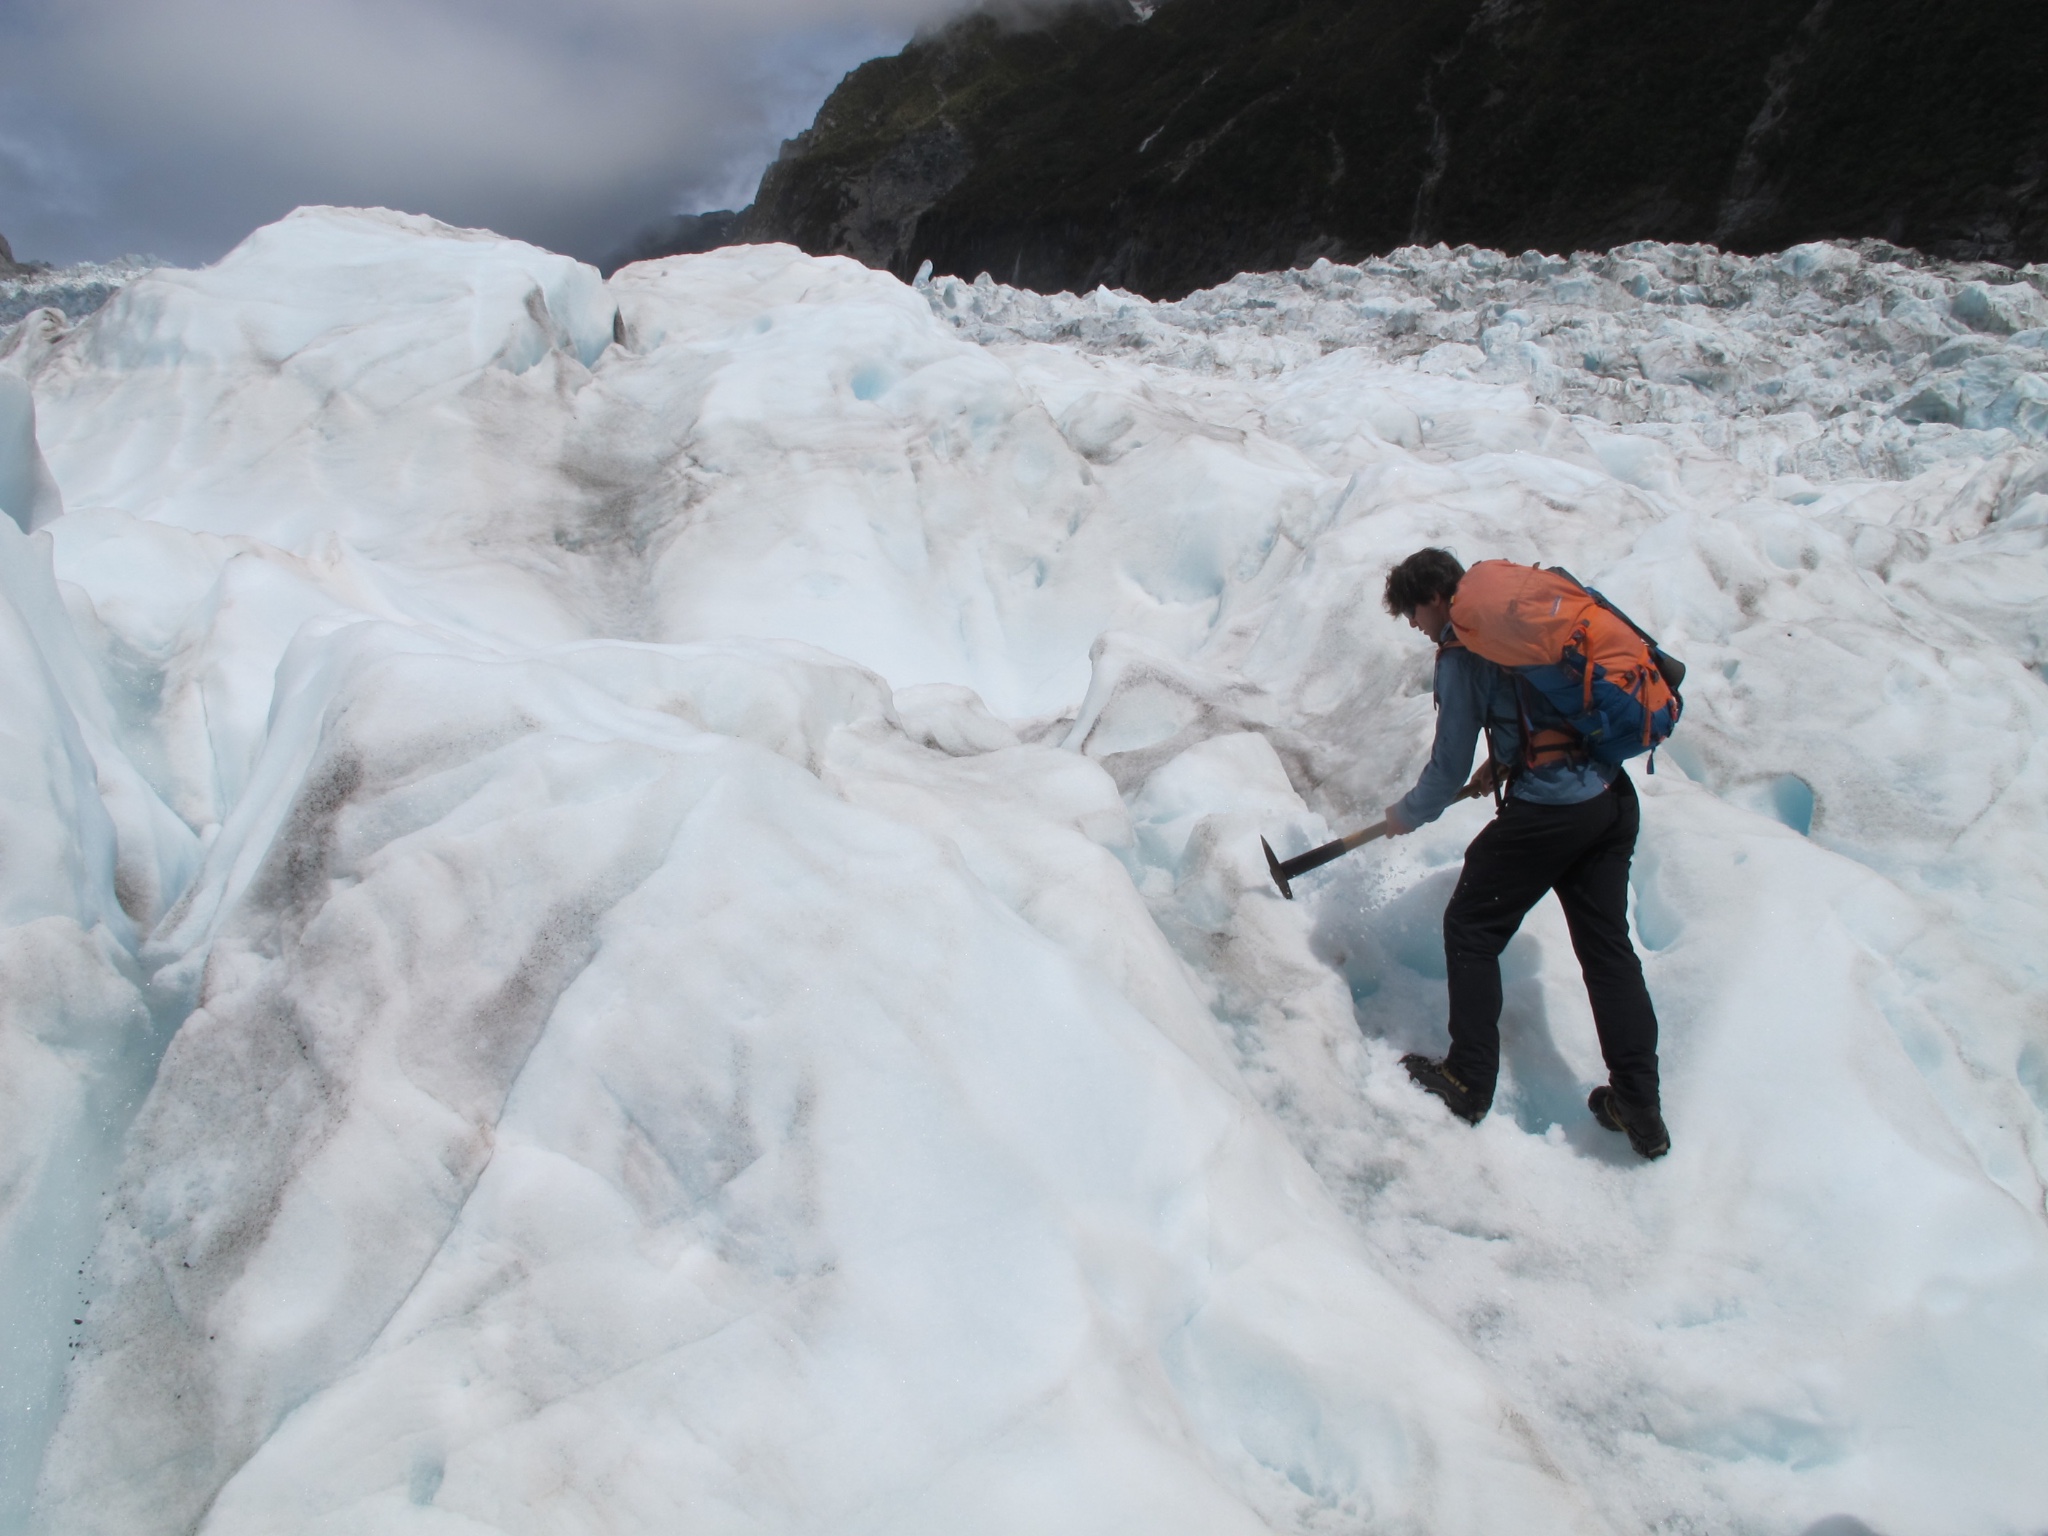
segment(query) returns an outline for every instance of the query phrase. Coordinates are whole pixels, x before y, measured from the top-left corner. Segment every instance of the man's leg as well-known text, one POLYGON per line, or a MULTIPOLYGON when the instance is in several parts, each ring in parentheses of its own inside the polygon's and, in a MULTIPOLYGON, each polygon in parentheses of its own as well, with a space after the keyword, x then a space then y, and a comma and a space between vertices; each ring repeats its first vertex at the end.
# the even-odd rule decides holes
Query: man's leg
POLYGON ((1491 1101, 1499 1070, 1498 1021, 1503 1001, 1498 958, 1528 912, 1603 828, 1611 815, 1605 794, 1580 806, 1540 806, 1512 800, 1467 848, 1463 871, 1443 919, 1447 970, 1451 1048, 1444 1065, 1482 1105, 1491 1101))
POLYGON ((1580 855, 1557 881, 1556 889, 1583 972, 1599 1038, 1613 1089, 1630 1103, 1653 1109, 1659 1108, 1656 1017, 1628 931, 1626 914, 1629 869, 1640 823, 1640 806, 1633 786, 1623 772, 1603 800, 1612 801, 1615 815, 1612 827, 1580 855))

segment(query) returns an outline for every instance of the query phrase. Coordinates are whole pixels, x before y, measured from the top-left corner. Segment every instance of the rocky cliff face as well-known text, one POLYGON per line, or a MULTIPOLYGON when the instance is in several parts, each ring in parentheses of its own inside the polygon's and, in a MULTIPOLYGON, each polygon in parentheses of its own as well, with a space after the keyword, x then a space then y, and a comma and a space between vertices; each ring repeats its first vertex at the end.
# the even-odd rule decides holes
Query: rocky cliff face
POLYGON ((1034 19, 977 12, 849 75, 719 238, 792 241, 813 252, 842 252, 908 276, 919 264, 1051 290, 1108 283, 1165 298, 1248 271, 1435 241, 1563 252, 1652 238, 1758 252, 1821 237, 1875 237, 1947 256, 2014 261, 2048 257, 2048 7, 2034 0, 1664 0, 1652 7, 1626 0, 1168 0, 1146 19, 1125 0, 1094 0, 1034 19))

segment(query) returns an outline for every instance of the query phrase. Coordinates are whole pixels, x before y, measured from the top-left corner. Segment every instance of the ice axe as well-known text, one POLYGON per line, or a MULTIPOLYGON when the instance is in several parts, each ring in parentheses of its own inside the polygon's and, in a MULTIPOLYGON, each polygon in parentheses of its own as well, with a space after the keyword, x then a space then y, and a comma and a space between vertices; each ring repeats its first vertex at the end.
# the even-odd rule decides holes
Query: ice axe
MULTIPOLYGON (((1285 861, 1279 860, 1264 837, 1260 841, 1273 879, 1284 898, 1292 900, 1291 880, 1387 834, 1387 824, 1383 821, 1320 846, 1285 861)), ((1453 802, 1475 797, 1488 791, 1476 778, 1453 796, 1453 802)))

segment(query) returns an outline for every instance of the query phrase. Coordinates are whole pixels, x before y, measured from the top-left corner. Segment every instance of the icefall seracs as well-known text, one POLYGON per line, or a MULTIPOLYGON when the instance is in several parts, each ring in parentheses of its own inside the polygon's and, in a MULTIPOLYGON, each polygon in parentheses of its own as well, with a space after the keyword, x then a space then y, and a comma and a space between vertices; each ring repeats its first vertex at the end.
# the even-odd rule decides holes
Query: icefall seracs
POLYGON ((927 282, 934 310, 979 341, 1052 341, 1198 371, 1264 378, 1349 347, 1463 379, 1519 384, 1546 406, 1613 425, 1686 425, 1703 447, 1775 473, 1907 479, 1949 460, 2048 444, 2048 267, 1942 262, 1871 241, 1806 245, 1754 258, 1702 246, 1644 242, 1568 257, 1412 246, 1355 266, 1322 261, 1290 272, 1248 274, 1168 304, 1117 291, 1048 295, 948 277, 927 282))

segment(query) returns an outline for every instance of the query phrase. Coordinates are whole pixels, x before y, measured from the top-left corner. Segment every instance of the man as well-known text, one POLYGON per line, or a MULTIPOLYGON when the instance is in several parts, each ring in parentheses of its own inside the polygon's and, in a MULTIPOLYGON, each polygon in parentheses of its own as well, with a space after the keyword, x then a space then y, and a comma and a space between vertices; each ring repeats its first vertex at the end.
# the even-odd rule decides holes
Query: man
POLYGON ((1603 1127, 1626 1133, 1637 1154, 1654 1159, 1670 1149, 1660 1109, 1655 1015, 1626 925, 1628 872, 1640 821, 1639 801, 1626 773, 1572 748, 1573 735, 1533 689, 1519 687, 1513 673, 1459 645, 1449 609, 1465 570, 1449 552, 1431 547, 1413 554, 1388 573, 1384 606, 1439 646, 1434 689, 1438 713, 1433 751, 1414 788, 1385 812, 1388 836, 1402 835, 1436 819, 1463 786, 1483 727, 1490 754, 1472 782, 1497 794, 1499 814, 1467 848, 1463 871, 1444 916, 1451 1047, 1441 1061, 1411 1054, 1402 1059, 1414 1082, 1475 1125, 1491 1107, 1499 1067, 1500 955, 1531 907, 1549 890, 1558 894, 1585 980, 1610 1083, 1593 1091, 1588 1105, 1603 1127), (1540 747, 1531 755, 1524 741, 1525 721, 1540 747))

